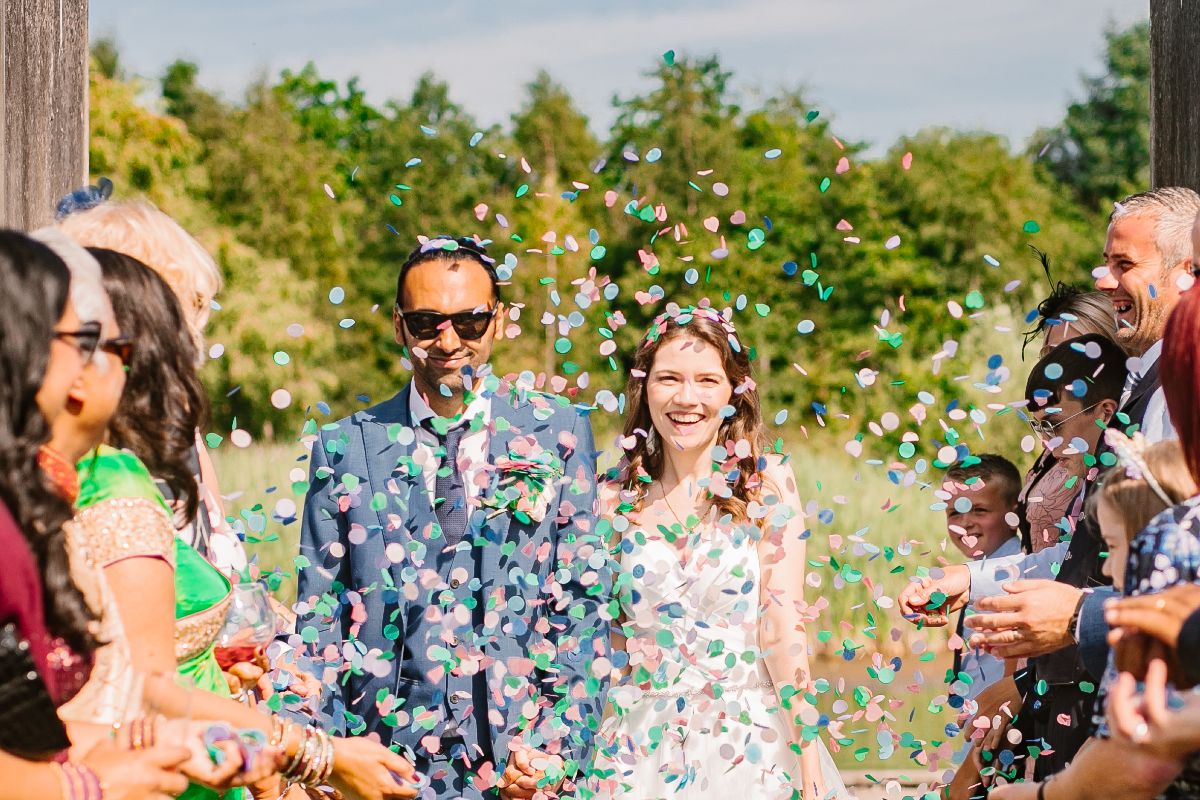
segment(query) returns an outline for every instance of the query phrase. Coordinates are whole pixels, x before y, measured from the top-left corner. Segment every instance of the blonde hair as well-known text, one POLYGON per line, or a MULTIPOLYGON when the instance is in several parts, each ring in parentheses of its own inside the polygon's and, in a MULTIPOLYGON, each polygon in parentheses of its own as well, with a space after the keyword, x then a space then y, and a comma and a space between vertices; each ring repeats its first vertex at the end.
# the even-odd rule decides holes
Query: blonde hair
POLYGON ((58 225, 83 246, 110 249, 138 259, 158 273, 171 288, 178 298, 198 352, 202 358, 204 351, 203 332, 208 320, 212 302, 221 286, 220 269, 206 250, 172 218, 146 200, 104 202, 90 209, 67 216, 58 225))
MULTIPOLYGON (((1131 540, 1159 513, 1168 507, 1142 476, 1130 476, 1125 466, 1120 464, 1107 470, 1101 478, 1101 490, 1090 494, 1088 513, 1093 516, 1100 501, 1109 502, 1122 518, 1126 538, 1131 540)), ((1196 494, 1197 486, 1189 471, 1178 440, 1167 440, 1150 445, 1141 454, 1145 464, 1168 498, 1177 504, 1196 494)))

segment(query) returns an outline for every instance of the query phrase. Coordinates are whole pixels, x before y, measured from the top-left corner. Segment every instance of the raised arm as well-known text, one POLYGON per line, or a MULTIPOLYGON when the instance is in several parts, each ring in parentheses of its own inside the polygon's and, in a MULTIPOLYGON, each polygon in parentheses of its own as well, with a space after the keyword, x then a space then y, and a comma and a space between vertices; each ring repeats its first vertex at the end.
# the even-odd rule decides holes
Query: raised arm
POLYGON ((762 574, 760 590, 759 639, 765 662, 780 701, 780 713, 784 714, 794 744, 800 747, 800 758, 805 800, 823 797, 826 789, 821 773, 818 751, 813 742, 804 742, 803 732, 805 725, 816 722, 818 712, 802 697, 812 684, 806 623, 815 617, 804 598, 806 559, 804 515, 791 466, 772 458, 765 477, 764 502, 777 499, 770 507, 758 548, 762 574), (795 689, 795 693, 785 692, 786 686, 795 689))

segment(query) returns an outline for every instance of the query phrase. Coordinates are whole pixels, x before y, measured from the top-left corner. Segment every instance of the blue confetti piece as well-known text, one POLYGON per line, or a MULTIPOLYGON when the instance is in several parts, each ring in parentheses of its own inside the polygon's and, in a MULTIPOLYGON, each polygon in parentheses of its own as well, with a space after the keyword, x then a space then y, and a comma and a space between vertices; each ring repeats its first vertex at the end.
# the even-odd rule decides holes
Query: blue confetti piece
POLYGON ((477 130, 472 136, 469 142, 469 146, 474 147, 481 141, 483 137, 483 133, 477 130))
POLYGON ((764 152, 764 158, 768 160, 772 160, 778 158, 782 154, 782 150, 778 148, 773 148, 764 152))

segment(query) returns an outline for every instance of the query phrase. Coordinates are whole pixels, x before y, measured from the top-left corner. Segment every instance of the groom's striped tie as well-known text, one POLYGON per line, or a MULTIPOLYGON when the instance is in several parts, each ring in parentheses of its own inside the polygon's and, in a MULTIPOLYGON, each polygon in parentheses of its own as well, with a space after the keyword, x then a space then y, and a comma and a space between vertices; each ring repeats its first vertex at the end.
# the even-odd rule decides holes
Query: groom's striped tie
POLYGON ((443 434, 434 433, 444 451, 435 481, 434 500, 436 515, 447 545, 456 545, 461 541, 466 530, 469 517, 464 477, 458 466, 458 456, 461 439, 468 429, 466 423, 449 429, 443 434))

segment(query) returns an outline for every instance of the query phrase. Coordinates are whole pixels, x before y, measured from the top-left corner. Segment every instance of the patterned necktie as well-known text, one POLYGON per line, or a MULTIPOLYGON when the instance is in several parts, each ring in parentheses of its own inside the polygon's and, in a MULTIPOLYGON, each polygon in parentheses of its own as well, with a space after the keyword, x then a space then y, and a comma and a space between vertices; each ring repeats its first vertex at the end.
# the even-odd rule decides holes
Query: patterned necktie
POLYGON ((436 506, 436 515, 441 527, 446 544, 451 546, 456 545, 461 541, 466 530, 469 517, 464 477, 458 466, 459 445, 468 426, 460 425, 446 431, 445 435, 434 434, 445 451, 435 480, 434 499, 436 506))

